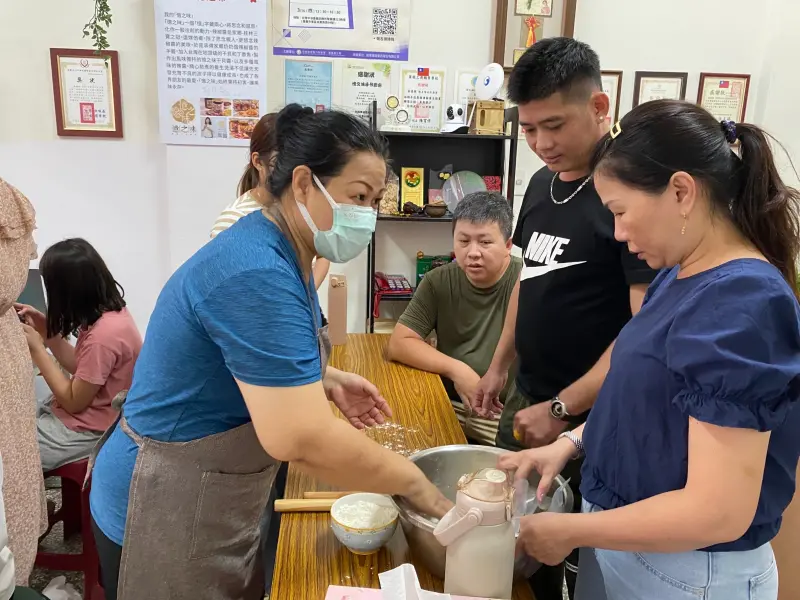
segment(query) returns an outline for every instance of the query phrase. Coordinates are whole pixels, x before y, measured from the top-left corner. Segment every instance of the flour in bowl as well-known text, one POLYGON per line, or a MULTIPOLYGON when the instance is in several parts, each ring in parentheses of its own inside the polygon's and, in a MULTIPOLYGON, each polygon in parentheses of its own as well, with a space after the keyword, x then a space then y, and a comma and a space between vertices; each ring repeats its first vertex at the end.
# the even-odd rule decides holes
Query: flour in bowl
POLYGON ((333 516, 340 524, 350 528, 361 529, 370 529, 377 528, 390 523, 398 516, 396 509, 390 506, 385 506, 372 502, 360 500, 354 503, 336 506, 334 511, 333 516))

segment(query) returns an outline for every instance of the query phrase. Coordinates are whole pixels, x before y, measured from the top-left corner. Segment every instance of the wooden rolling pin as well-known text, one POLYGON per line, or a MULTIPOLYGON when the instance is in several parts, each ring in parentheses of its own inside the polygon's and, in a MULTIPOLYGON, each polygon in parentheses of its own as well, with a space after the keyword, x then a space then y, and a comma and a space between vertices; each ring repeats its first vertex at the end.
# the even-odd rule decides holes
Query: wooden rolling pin
POLYGON ((336 498, 319 499, 280 499, 275 501, 274 506, 275 511, 280 513, 289 512, 329 512, 336 498))
POLYGON ((304 492, 303 497, 305 499, 338 499, 345 496, 357 492, 331 491, 307 491, 309 492, 304 492))

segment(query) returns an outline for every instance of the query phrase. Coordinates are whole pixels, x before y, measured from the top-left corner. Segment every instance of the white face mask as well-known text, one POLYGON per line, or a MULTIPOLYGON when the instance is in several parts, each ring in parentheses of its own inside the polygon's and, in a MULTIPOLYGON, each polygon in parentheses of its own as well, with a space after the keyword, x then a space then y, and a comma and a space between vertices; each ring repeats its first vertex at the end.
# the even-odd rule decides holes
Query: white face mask
POLYGON ((333 217, 333 223, 331 229, 326 231, 320 231, 312 219, 305 205, 298 202, 299 209, 304 219, 314 235, 314 243, 317 254, 335 263, 346 263, 359 255, 369 244, 376 227, 377 211, 369 207, 347 204, 339 204, 331 196, 316 175, 312 174, 313 180, 328 201, 332 209, 333 217))

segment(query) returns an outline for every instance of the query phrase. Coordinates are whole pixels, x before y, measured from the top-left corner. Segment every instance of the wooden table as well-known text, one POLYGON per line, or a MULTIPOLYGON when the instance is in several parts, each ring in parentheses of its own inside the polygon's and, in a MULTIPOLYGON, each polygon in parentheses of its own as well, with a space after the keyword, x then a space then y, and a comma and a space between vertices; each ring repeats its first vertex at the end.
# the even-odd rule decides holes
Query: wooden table
MULTIPOLYGON (((373 555, 364 557, 352 554, 336 540, 330 527, 330 516, 325 513, 287 513, 282 515, 272 590, 269 600, 323 600, 329 585, 380 588, 378 574, 407 562, 415 565, 423 589, 442 592, 443 582, 432 575, 411 555, 401 528, 387 547, 373 555)), ((360 374, 377 385, 393 410, 394 421, 413 431, 406 433, 405 448, 423 449, 436 446, 467 443, 438 376, 388 362, 384 357, 389 335, 350 334, 346 345, 334 348, 331 365, 340 369, 360 374)), ((289 466, 285 498, 302 498, 304 492, 332 489, 289 466)), ((528 585, 524 583, 515 587, 514 600, 535 600, 528 585)))

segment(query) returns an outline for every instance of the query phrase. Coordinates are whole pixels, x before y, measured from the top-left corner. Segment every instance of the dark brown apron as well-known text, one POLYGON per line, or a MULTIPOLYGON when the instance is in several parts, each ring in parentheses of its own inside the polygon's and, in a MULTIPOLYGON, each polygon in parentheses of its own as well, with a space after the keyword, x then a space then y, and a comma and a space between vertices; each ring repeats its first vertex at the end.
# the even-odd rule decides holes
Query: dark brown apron
MULTIPOLYGON (((119 575, 118 600, 137 600, 144 598, 163 600, 254 600, 263 598, 264 588, 263 562, 260 547, 260 523, 280 463, 267 454, 258 440, 252 422, 228 431, 183 443, 160 442, 137 434, 122 416, 117 424, 139 447, 131 482, 124 542, 119 575)), ((323 378, 331 348, 326 327, 317 328, 317 334, 323 378)), ((115 427, 111 427, 96 446, 89 463, 90 474, 96 455, 115 427)), ((317 315, 309 288, 308 299, 317 325, 317 315)))

